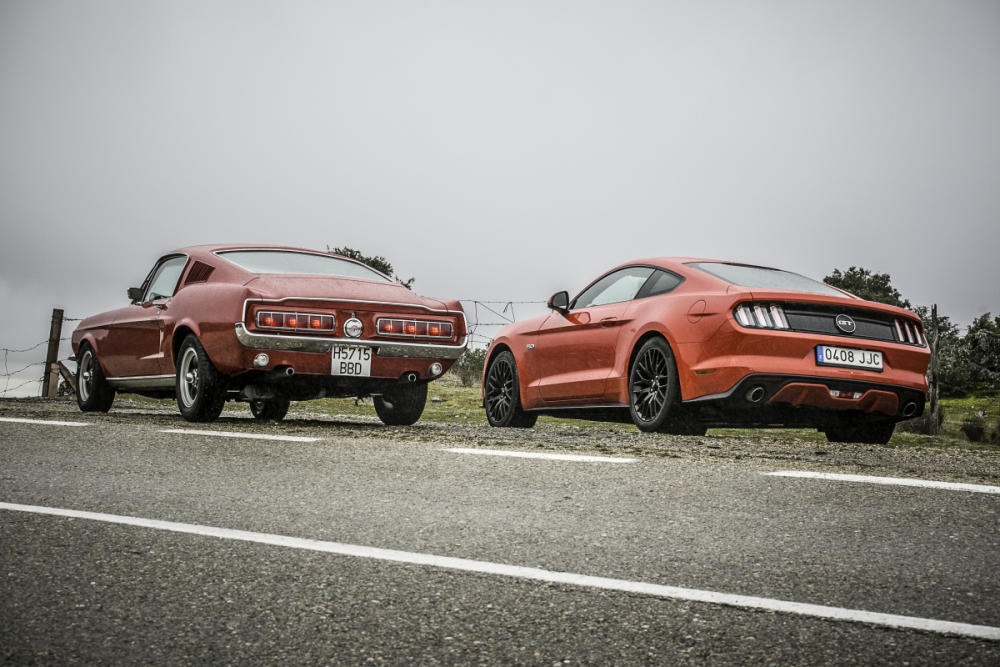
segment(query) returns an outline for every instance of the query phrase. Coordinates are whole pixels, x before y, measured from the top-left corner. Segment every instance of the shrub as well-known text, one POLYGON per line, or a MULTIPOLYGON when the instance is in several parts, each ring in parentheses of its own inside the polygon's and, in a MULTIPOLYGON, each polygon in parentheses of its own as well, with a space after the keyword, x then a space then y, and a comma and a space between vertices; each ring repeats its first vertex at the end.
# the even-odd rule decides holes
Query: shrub
POLYGON ((467 349, 453 366, 452 371, 458 375, 463 385, 468 387, 479 381, 482 375, 483 370, 486 357, 486 349, 467 349))
POLYGON ((960 429, 966 436, 970 442, 981 442, 986 432, 986 420, 982 415, 978 414, 964 418, 962 422, 960 429))

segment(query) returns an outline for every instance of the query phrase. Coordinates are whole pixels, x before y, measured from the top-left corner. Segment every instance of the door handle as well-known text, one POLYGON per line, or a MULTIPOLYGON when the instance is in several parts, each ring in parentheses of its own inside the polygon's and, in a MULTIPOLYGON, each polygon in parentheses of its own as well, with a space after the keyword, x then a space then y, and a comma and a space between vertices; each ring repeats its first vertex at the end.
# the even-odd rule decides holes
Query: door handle
POLYGON ((163 310, 167 309, 167 307, 166 303, 156 303, 152 304, 159 310, 163 310))
POLYGON ((618 321, 616 317, 608 317, 600 319, 600 325, 606 327, 611 326, 618 321))

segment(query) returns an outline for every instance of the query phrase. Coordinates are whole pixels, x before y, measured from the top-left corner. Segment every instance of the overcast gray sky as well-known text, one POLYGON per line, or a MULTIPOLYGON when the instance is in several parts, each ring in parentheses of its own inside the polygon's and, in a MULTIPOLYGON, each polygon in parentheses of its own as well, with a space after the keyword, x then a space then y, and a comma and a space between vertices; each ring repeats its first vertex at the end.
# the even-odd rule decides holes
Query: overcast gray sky
POLYGON ((139 283, 156 257, 176 247, 203 242, 266 242, 318 248, 345 245, 388 257, 419 293, 467 299, 543 299, 558 289, 576 290, 607 267, 639 256, 694 255, 774 265, 817 277, 854 264, 890 274, 896 287, 916 304, 934 303, 963 326, 982 311, 1000 312, 1000 4, 997 0, 589 2, 372 2, 116 0, 0 0, 0 347, 19 348, 45 338, 52 306, 78 317, 125 304, 125 287, 139 283))

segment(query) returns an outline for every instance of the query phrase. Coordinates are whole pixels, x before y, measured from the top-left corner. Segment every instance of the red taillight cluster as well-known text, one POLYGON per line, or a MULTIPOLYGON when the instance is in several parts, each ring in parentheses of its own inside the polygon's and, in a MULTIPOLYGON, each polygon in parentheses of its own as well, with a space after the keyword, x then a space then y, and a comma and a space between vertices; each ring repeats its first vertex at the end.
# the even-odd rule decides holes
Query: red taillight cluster
POLYGON ((335 324, 334 316, 318 313, 305 313, 278 311, 257 311, 256 316, 256 325, 260 328, 290 330, 333 331, 335 324))
POLYGON ((899 342, 924 346, 923 338, 920 330, 920 326, 908 320, 900 319, 895 319, 895 328, 899 342))
POLYGON ((388 336, 417 337, 438 338, 451 338, 453 334, 453 326, 451 322, 435 321, 394 319, 380 318, 377 322, 377 334, 388 336))

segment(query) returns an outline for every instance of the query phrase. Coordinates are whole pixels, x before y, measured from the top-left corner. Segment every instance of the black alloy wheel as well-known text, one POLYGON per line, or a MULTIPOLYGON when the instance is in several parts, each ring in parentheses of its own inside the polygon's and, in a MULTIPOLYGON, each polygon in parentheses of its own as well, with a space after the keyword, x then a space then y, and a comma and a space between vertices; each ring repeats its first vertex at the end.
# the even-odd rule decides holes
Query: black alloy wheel
POLYGON ((79 352, 79 359, 76 376, 76 396, 79 408, 84 412, 108 412, 114 400, 116 391, 107 381, 97 358, 89 343, 85 342, 80 345, 79 352))
POLYGON ((493 359, 486 374, 484 393, 484 402, 487 418, 491 426, 500 427, 530 428, 534 426, 537 420, 537 415, 523 411, 520 400, 517 366, 512 353, 508 350, 504 350, 493 359))
POLYGON ((290 407, 290 399, 283 397, 277 397, 272 399, 256 399, 250 401, 250 409, 253 416, 257 421, 280 421, 284 419, 290 407))
POLYGON ((634 360, 629 376, 629 407, 632 420, 641 431, 652 432, 669 429, 668 417, 679 394, 679 386, 675 361, 669 346, 663 338, 656 337, 646 341, 639 350, 634 360))

